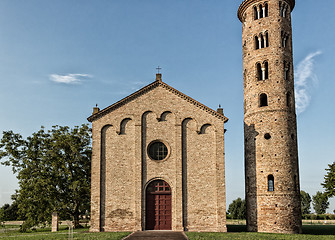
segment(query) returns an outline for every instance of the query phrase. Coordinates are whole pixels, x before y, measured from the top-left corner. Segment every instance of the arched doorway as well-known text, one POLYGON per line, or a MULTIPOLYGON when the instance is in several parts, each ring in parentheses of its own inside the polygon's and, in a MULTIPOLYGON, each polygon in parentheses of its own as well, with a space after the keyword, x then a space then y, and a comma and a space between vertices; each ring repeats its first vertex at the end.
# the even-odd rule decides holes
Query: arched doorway
POLYGON ((155 180, 148 185, 146 191, 146 230, 171 230, 171 189, 168 183, 162 180, 155 180))

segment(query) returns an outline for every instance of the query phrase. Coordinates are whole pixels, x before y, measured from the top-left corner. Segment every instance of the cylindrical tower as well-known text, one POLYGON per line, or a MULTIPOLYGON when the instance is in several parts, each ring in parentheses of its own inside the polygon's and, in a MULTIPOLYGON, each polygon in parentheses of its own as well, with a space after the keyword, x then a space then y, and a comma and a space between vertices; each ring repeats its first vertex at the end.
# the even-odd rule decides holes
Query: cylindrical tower
POLYGON ((238 17, 243 24, 242 37, 243 43, 244 109, 245 163, 245 186, 247 205, 247 223, 248 231, 287 233, 297 233, 301 232, 300 194, 297 143, 297 134, 294 91, 291 16, 291 12, 295 5, 295 0, 244 0, 238 10, 238 17))

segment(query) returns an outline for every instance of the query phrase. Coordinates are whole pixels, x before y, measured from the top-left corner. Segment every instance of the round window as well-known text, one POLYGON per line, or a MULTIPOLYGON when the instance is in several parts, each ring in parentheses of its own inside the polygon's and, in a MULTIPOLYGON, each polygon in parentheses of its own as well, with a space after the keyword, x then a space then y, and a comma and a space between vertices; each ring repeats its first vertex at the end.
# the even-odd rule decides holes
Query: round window
POLYGON ((165 159, 168 155, 168 149, 166 145, 163 142, 159 141, 155 141, 151 143, 150 144, 148 147, 148 154, 151 159, 156 160, 161 160, 165 159))

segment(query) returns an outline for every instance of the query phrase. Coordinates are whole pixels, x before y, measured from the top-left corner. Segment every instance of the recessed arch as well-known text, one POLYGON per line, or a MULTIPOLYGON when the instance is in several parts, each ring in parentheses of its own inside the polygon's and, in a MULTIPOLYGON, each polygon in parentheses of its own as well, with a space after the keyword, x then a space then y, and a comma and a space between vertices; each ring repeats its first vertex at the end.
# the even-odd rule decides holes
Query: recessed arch
POLYGON ((100 231, 104 231, 105 224, 106 210, 106 159, 106 150, 107 146, 106 139, 106 133, 109 128, 113 127, 113 125, 109 124, 105 124, 101 129, 100 135, 101 133, 100 142, 101 140, 100 146, 101 149, 100 164, 100 207, 99 212, 100 216, 99 221, 100 231))
POLYGON ((170 111, 167 111, 163 112, 158 120, 159 121, 166 121, 167 116, 170 114, 172 114, 172 112, 170 111))
POLYGON ((119 135, 123 135, 126 134, 126 126, 128 122, 132 120, 131 118, 126 118, 122 120, 120 124, 120 130, 118 132, 119 135))
POLYGON ((213 126, 210 124, 206 124, 202 125, 199 132, 197 133, 200 134, 206 134, 206 132, 207 128, 213 126))

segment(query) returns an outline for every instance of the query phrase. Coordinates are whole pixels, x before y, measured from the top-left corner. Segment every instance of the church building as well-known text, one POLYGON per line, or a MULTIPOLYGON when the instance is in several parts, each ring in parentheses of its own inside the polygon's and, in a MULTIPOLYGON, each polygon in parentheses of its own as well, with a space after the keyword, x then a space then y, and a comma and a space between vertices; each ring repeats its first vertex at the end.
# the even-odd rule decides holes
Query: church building
POLYGON ((91 201, 91 231, 95 232, 104 231, 130 231, 153 230, 196 231, 226 232, 226 209, 225 178, 224 125, 229 119, 224 116, 222 108, 214 110, 204 105, 175 89, 162 81, 162 75, 158 73, 155 81, 132 94, 102 110, 95 107, 92 115, 88 119, 92 124, 93 147, 92 160, 91 201))

